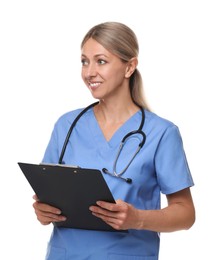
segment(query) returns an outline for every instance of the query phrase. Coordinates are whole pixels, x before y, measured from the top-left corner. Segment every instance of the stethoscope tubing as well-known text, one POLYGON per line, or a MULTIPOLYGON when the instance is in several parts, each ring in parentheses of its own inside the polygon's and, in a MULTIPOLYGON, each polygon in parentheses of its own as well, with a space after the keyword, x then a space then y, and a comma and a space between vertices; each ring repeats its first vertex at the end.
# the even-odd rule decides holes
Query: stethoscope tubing
POLYGON ((63 159, 67 145, 70 138, 72 132, 76 124, 83 114, 92 107, 98 104, 100 102, 98 101, 96 102, 91 104, 81 111, 77 116, 70 127, 65 139, 59 159, 58 163, 61 164, 63 164, 63 159))
POLYGON ((113 166, 113 174, 118 177, 119 176, 121 176, 128 168, 144 144, 146 140, 146 136, 144 132, 141 130, 137 130, 129 133, 123 138, 121 143, 115 160, 113 166), (117 173, 116 168, 117 162, 122 150, 126 140, 132 135, 136 135, 134 134, 138 134, 142 135, 142 140, 139 144, 137 149, 132 157, 125 168, 119 173, 117 173))
MULTIPOLYGON (((113 173, 110 172, 105 168, 102 169, 103 172, 108 174, 112 176, 120 178, 124 180, 128 183, 132 183, 132 179, 128 178, 124 178, 121 176, 128 168, 138 153, 145 143, 146 141, 146 135, 142 130, 145 120, 145 115, 144 110, 141 106, 137 105, 140 107, 142 115, 142 119, 139 128, 130 132, 124 136, 122 140, 115 160, 113 166, 113 173), (126 167, 119 173, 117 173, 116 168, 117 163, 122 150, 126 140, 131 136, 136 134, 140 134, 142 137, 142 139, 137 148, 134 154, 128 163, 126 167)), ((92 107, 98 104, 100 102, 98 101, 91 104, 82 110, 77 116, 71 125, 65 139, 59 159, 58 163, 60 164, 64 164, 63 158, 72 132, 76 124, 83 114, 92 107)))

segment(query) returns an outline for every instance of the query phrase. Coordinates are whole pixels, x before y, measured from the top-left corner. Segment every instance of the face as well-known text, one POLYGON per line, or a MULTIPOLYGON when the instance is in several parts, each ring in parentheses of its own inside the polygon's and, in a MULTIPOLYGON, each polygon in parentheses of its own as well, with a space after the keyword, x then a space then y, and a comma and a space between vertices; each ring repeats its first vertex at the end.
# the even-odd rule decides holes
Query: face
POLYGON ((103 99, 121 96, 124 95, 124 91, 129 91, 129 77, 127 77, 128 63, 123 62, 116 56, 107 50, 100 44, 96 41, 91 38, 83 45, 81 59, 82 63, 82 71, 81 75, 83 80, 90 91, 94 98, 99 99, 103 99))

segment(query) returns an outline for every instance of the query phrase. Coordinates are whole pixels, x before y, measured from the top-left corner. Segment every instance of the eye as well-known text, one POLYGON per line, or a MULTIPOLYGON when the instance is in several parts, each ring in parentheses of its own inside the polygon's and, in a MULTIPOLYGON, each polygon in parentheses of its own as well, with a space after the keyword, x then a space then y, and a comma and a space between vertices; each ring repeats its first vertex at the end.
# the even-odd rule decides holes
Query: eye
POLYGON ((84 66, 88 65, 88 61, 85 59, 83 59, 81 60, 82 66, 84 66))
POLYGON ((97 63, 98 61, 98 64, 102 65, 107 63, 106 62, 106 61, 102 59, 98 59, 97 63))

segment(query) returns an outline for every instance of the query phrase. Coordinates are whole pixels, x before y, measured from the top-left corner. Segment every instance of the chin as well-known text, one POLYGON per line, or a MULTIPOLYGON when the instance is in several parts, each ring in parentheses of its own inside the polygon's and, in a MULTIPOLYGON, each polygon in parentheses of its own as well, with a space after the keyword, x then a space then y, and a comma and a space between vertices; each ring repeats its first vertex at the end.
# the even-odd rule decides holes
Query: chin
POLYGON ((94 99, 97 99, 100 100, 105 98, 101 95, 96 94, 98 93, 91 92, 92 96, 94 99))

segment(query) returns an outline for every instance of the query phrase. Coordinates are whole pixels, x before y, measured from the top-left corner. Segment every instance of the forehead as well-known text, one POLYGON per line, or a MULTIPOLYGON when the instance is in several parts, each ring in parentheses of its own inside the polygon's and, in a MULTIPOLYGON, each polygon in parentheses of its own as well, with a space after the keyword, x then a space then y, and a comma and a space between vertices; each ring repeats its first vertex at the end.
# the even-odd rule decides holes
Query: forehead
POLYGON ((112 53, 111 53, 106 49, 99 43, 95 40, 91 38, 87 40, 83 46, 81 50, 81 54, 85 56, 89 56, 100 55, 102 54, 108 56, 112 55, 112 53))

